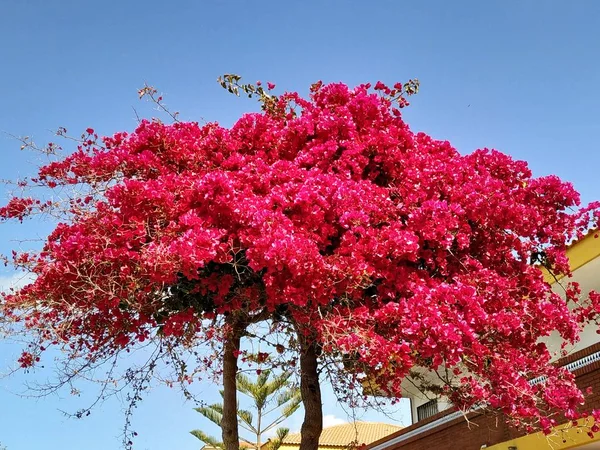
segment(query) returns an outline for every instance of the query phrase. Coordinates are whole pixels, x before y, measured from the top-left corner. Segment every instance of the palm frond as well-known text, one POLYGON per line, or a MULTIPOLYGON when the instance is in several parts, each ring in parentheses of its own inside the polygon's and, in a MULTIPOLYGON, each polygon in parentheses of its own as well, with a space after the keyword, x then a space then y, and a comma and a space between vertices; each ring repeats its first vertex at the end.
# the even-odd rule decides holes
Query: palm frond
MULTIPOLYGON (((271 430, 279 425, 300 408, 301 402, 300 391, 298 387, 289 382, 293 372, 284 372, 271 379, 272 374, 271 370, 265 370, 254 379, 240 373, 236 377, 238 392, 243 393, 254 401, 254 408, 257 412, 259 422, 266 423, 265 416, 277 411, 277 418, 271 421, 267 427, 262 426, 259 433, 258 427, 253 424, 254 418, 252 411, 242 409, 237 405, 238 426, 242 429, 257 436, 257 440, 260 440, 260 435, 271 430)), ((223 405, 218 403, 194 409, 220 427, 223 416, 223 405)), ((266 444, 266 450, 278 450, 290 430, 283 428, 277 428, 275 437, 266 444)), ((223 444, 199 430, 194 430, 190 433, 207 444, 220 450, 223 449, 223 444)), ((249 441, 243 440, 249 444, 256 445, 249 441)), ((219 391, 223 397, 223 390, 219 391)))
POLYGON ((215 438, 211 436, 207 435, 207 434, 200 430, 193 430, 189 433, 191 434, 203 442, 207 445, 211 446, 217 449, 224 449, 224 445, 215 438))
POLYGON ((246 425, 246 427, 245 428, 254 433, 257 433, 257 431, 253 424, 253 416, 251 412, 246 410, 239 410, 239 408, 237 413, 238 417, 238 422, 239 422, 241 426, 246 425))
POLYGON ((266 445, 266 450, 278 450, 289 433, 289 429, 284 427, 276 429, 276 434, 274 438, 270 439, 266 445))
POLYGON ((263 409, 269 396, 268 392, 265 388, 265 384, 270 374, 270 371, 265 371, 260 374, 255 383, 250 378, 243 374, 238 374, 237 379, 237 389, 248 396, 253 399, 256 409, 259 410, 263 409))
POLYGON ((295 387, 284 390, 278 394, 277 399, 277 407, 280 407, 289 402, 296 399, 298 397, 300 397, 300 388, 295 387))
POLYGON ((249 396, 249 397, 253 397, 256 391, 256 386, 249 377, 244 374, 240 373, 236 376, 237 386, 237 390, 249 396))
POLYGON ((279 416, 263 429, 264 433, 268 431, 281 423, 296 412, 300 408, 301 404, 301 398, 300 393, 295 397, 281 409, 279 416))
POLYGON ((298 410, 302 402, 301 396, 299 392, 289 401, 289 402, 285 404, 281 411, 281 415, 286 418, 289 417, 298 410))
POLYGON ((271 372, 270 370, 263 370, 257 378, 256 383, 257 386, 261 388, 264 387, 268 380, 270 376, 271 372))
POLYGON ((282 392, 278 395, 274 406, 267 411, 266 410, 264 415, 268 415, 273 412, 283 407, 283 411, 280 411, 280 415, 287 418, 297 410, 298 406, 301 402, 301 394, 299 388, 293 387, 282 392))
POLYGON ((222 419, 223 408, 222 404, 215 404, 204 407, 194 408, 198 412, 206 418, 220 427, 222 419))
POLYGON ((285 371, 271 380, 265 387, 267 391, 267 396, 269 396, 281 389, 289 385, 289 380, 294 372, 289 371, 285 371))
POLYGON ((276 430, 276 437, 280 439, 281 440, 285 439, 289 433, 289 428, 281 427, 276 430))

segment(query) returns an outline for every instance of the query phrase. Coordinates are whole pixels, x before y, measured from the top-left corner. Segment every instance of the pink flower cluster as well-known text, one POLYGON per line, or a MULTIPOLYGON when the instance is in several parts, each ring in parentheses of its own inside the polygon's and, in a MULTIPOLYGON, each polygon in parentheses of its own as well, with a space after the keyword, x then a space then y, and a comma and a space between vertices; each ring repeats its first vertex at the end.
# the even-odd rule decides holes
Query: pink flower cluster
MULTIPOLYGON (((75 350, 92 353, 108 345, 118 349, 148 336, 149 329, 158 328, 165 336, 198 332, 207 318, 241 308, 254 312, 266 307, 273 311, 282 306, 308 327, 318 330, 324 352, 355 354, 363 371, 395 395, 401 395, 400 382, 416 366, 436 373, 443 367, 454 377, 441 380, 437 388, 461 407, 485 402, 515 418, 550 426, 545 416, 557 408, 575 419, 584 398, 569 374, 551 365, 548 349, 538 340, 556 330, 566 341, 575 342, 581 321, 595 320, 600 304, 597 294, 587 305, 573 288, 565 299, 552 292, 532 256, 543 254, 543 263, 559 273, 569 273, 565 240, 586 230, 598 205, 570 214, 580 198, 572 186, 552 176, 533 178, 527 165, 497 151, 484 149, 462 156, 448 143, 411 131, 385 93, 398 91, 379 83, 376 87, 317 83, 307 100, 294 92, 279 96, 274 110, 242 116, 231 128, 208 124, 143 121, 134 132, 105 137, 101 146, 87 141, 72 155, 42 167, 35 182, 57 189, 70 184, 104 188, 88 198, 72 200, 70 222, 58 225, 39 254, 28 257, 36 281, 3 300, 3 314, 35 316, 35 327, 46 330, 47 341, 70 340, 75 350), (527 380, 544 376, 546 381, 532 385, 527 380), (582 304, 580 309, 569 310, 568 302, 582 304)), ((1 217, 22 219, 36 203, 34 199, 14 199, 0 211, 1 217)))

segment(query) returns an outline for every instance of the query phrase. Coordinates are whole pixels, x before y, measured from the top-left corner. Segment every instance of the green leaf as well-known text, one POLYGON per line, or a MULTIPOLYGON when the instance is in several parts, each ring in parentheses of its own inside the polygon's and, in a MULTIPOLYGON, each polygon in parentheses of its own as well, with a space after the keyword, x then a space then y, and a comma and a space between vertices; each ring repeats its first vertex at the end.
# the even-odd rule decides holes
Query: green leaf
MULTIPOLYGON (((247 431, 256 435, 256 441, 260 440, 262 434, 276 427, 299 408, 301 401, 299 389, 289 383, 293 372, 284 372, 273 377, 273 371, 265 370, 253 379, 246 375, 241 373, 236 376, 237 390, 252 399, 253 403, 252 410, 237 408, 238 426, 247 431), (259 432, 258 425, 254 424, 255 417, 262 424, 259 432), (271 417, 268 421, 264 418, 268 415, 271 417), (273 418, 269 415, 273 412, 273 418)), ((208 406, 194 409, 219 426, 223 416, 223 404, 213 404, 208 406)), ((282 439, 275 438, 269 442, 267 450, 276 450, 281 444, 282 439)), ((208 437, 195 429, 192 435, 208 437)), ((281 433, 279 428, 276 433, 281 433)))
POLYGON ((222 404, 215 404, 205 407, 195 408, 195 410, 211 421, 219 426, 221 425, 223 410, 222 404))
POLYGON ((253 417, 252 413, 246 410, 238 410, 238 419, 246 425, 248 430, 257 433, 256 429, 253 425, 253 417))
POLYGON ((207 435, 207 434, 200 430, 193 430, 189 433, 191 434, 203 442, 207 445, 211 446, 217 449, 224 449, 224 447, 223 443, 219 441, 215 438, 211 436, 207 435))

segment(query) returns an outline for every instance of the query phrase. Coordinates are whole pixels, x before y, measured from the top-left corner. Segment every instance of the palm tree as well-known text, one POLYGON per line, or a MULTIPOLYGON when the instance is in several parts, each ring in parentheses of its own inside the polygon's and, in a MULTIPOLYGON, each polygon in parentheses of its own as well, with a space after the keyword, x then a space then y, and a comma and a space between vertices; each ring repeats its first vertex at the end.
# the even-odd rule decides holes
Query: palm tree
MULTIPOLYGON (((272 430, 298 410, 301 400, 299 388, 291 385, 290 378, 293 372, 285 372, 270 379, 272 371, 264 370, 258 376, 254 382, 244 374, 238 374, 236 378, 238 391, 251 398, 253 402, 252 409, 256 411, 256 424, 252 412, 238 408, 237 414, 239 426, 253 435, 254 443, 242 438, 242 441, 258 450, 261 450, 263 434, 272 430), (270 415, 275 412, 279 413, 275 417, 266 420, 266 416, 270 415)), ((217 403, 205 407, 195 408, 195 410, 214 423, 220 426, 222 418, 223 404, 217 403)), ((277 450, 288 433, 289 429, 281 427, 275 430, 275 437, 267 441, 267 450, 277 450)), ((190 433, 206 444, 217 449, 224 449, 223 443, 200 430, 194 430, 190 433)))

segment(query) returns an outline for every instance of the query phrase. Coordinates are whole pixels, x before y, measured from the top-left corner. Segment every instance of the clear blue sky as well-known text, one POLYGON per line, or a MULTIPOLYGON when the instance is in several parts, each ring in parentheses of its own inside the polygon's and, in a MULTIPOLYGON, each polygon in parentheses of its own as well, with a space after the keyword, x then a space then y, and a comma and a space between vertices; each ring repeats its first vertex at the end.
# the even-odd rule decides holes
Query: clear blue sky
MULTIPOLYGON (((553 173, 574 183, 586 201, 600 198, 598 136, 600 129, 600 2, 595 0, 561 1, 546 0, 458 1, 271 1, 265 2, 206 0, 172 2, 0 0, 0 130, 16 135, 31 135, 41 142, 52 139, 51 131, 63 125, 75 133, 90 126, 105 134, 135 127, 134 107, 145 117, 153 113, 149 105, 138 100, 136 91, 145 81, 160 88, 171 108, 181 111, 183 120, 204 118, 230 124, 243 111, 256 107, 251 101, 230 97, 214 81, 222 72, 235 72, 250 80, 276 81, 278 88, 304 91, 315 80, 348 82, 402 81, 417 76, 421 81, 421 91, 404 115, 413 128, 452 142, 462 153, 489 146, 529 161, 536 175, 553 173)), ((65 420, 58 409, 74 409, 86 403, 62 391, 61 396, 32 401, 10 393, 23 390, 23 383, 42 377, 31 373, 0 381, 0 440, 12 450, 103 450, 120 448, 118 436, 123 420, 119 401, 106 402, 86 420, 65 420)), ((187 431, 205 424, 176 391, 157 387, 139 409, 133 421, 140 435, 138 448, 152 450, 193 450, 200 444, 187 431)), ((0 179, 31 173, 37 158, 19 151, 17 142, 1 136, 0 179)), ((7 252, 23 232, 17 227, 1 225, 0 252, 7 252)), ((327 392, 324 413, 345 419, 344 413, 327 392)), ((0 344, 0 364, 7 365, 14 354, 14 347, 0 344)), ((195 392, 214 399, 214 386, 198 385, 195 392)), ((396 418, 407 421, 402 409, 396 418)), ((299 426, 299 416, 291 427, 299 426)), ((364 418, 378 419, 373 413, 364 418)))

